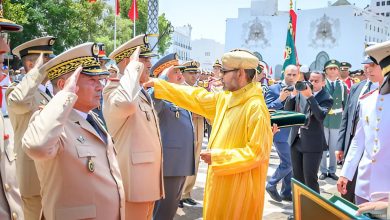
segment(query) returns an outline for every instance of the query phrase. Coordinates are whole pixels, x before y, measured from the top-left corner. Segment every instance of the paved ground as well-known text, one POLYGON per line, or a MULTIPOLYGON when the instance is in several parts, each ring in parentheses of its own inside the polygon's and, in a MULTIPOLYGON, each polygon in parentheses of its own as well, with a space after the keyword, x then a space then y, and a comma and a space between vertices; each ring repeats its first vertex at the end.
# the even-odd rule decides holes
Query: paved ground
MULTIPOLYGON (((185 206, 183 209, 179 208, 176 215, 175 220, 189 220, 202 219, 202 211, 203 207, 202 204, 204 189, 206 178, 207 166, 205 163, 201 162, 199 170, 195 187, 193 190, 193 197, 199 204, 195 206, 185 206)), ((287 216, 292 213, 292 203, 286 202, 279 203, 272 200, 266 192, 265 204, 263 216, 264 216, 263 220, 272 220, 287 219, 287 216)), ((329 197, 334 194, 338 194, 335 186, 337 182, 328 178, 324 181, 320 181, 321 193, 324 197, 329 197)), ((268 171, 268 178, 272 175, 279 163, 279 159, 275 151, 272 149, 271 156, 270 165, 268 171)), ((13 135, 9 118, 5 118, 6 131, 10 134, 11 140, 12 140, 13 135)), ((207 144, 207 138, 204 138, 203 145, 204 150, 207 144)))
MULTIPOLYGON (((187 220, 202 219, 202 204, 204 189, 205 182, 206 178, 207 166, 205 163, 201 162, 200 167, 197 178, 196 185, 193 191, 194 199, 200 204, 196 206, 186 206, 182 209, 179 208, 176 215, 175 220, 187 220)), ((284 202, 280 203, 273 201, 266 192, 265 199, 263 218, 265 220, 285 220, 289 214, 292 214, 292 203, 288 202, 284 202)), ((335 194, 339 195, 336 188, 336 181, 328 178, 326 180, 320 181, 321 195, 328 198, 335 194)), ((270 165, 268 171, 268 178, 272 175, 279 163, 279 159, 276 152, 272 149, 271 156, 270 165)), ((207 139, 205 137, 203 144, 203 148, 206 148, 207 143, 207 139)), ((340 171, 338 168, 338 172, 340 171)))

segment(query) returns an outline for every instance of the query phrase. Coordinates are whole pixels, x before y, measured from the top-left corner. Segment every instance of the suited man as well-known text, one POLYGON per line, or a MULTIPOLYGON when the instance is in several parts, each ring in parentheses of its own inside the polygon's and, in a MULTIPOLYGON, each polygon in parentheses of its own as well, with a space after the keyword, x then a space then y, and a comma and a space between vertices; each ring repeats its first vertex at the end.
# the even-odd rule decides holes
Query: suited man
POLYGON ((306 90, 300 91, 294 90, 293 94, 287 100, 285 104, 285 110, 290 110, 305 113, 307 118, 305 126, 293 127, 290 132, 289 141, 292 147, 291 150, 291 154, 293 170, 293 177, 318 193, 320 192, 317 175, 321 161, 322 153, 326 148, 326 142, 323 130, 323 123, 324 119, 333 105, 333 100, 329 93, 324 89, 325 83, 325 77, 323 74, 316 72, 311 72, 309 80, 313 87, 313 91, 308 85, 306 90))
MULTIPOLYGON (((346 157, 351 141, 355 134, 357 123, 359 119, 359 112, 360 108, 359 103, 359 99, 364 95, 371 91, 377 89, 379 85, 379 81, 383 80, 383 76, 381 72, 380 66, 376 64, 367 56, 363 63, 367 72, 368 79, 361 82, 357 84, 352 85, 349 96, 346 102, 346 107, 343 112, 343 114, 338 142, 336 150, 336 159, 340 161, 346 157)), ((356 179, 356 172, 354 178, 349 185, 348 183, 347 194, 343 195, 341 196, 354 204, 355 195, 354 194, 356 179)))
MULTIPOLYGON (((154 90, 150 88, 149 92, 155 103, 154 107, 158 114, 163 150, 163 168, 164 180, 165 198, 155 202, 154 215, 153 219, 158 220, 172 220, 175 216, 182 193, 185 181, 187 176, 191 176, 195 174, 195 145, 194 128, 192 120, 192 114, 188 111, 173 104, 173 103, 163 100, 154 98, 154 90)), ((152 67, 152 70, 168 64, 174 65, 174 67, 165 70, 161 73, 154 71, 154 75, 169 82, 177 84, 183 84, 184 80, 177 59, 176 53, 172 53, 162 58, 152 67)))
POLYGON ((91 111, 100 104, 100 93, 103 88, 101 82, 102 76, 110 74, 101 69, 97 60, 98 48, 95 43, 84 43, 64 52, 40 68, 40 73, 48 77, 52 82, 55 94, 52 100, 40 110, 34 113, 22 140, 23 150, 34 160, 41 185, 42 205, 42 218, 49 220, 60 219, 124 219, 124 191, 118 163, 116 158, 117 154, 110 136, 96 114, 91 111))
POLYGON ((164 193, 162 163, 162 146, 158 118, 151 98, 147 92, 141 87, 142 83, 148 80, 149 72, 151 67, 149 46, 147 43, 147 35, 139 35, 119 47, 108 56, 117 62, 118 67, 123 76, 119 79, 110 79, 103 91, 103 113, 108 130, 113 137, 118 151, 118 158, 124 184, 126 197, 126 219, 144 220, 152 218, 154 205, 155 201, 159 200, 164 197, 164 193), (130 52, 134 51, 134 60, 130 62, 130 52), (141 49, 137 51, 136 48, 141 45, 141 49))
MULTIPOLYGON (((281 128, 279 132, 274 135, 274 145, 280 159, 280 163, 275 171, 267 183, 266 190, 274 200, 280 202, 283 200, 292 201, 291 190, 291 181, 292 169, 291 160, 290 145, 288 142, 288 137, 290 132, 290 128, 281 128), (276 187, 279 181, 282 181, 282 186, 281 193, 278 192, 276 187)), ((291 91, 287 90, 288 87, 293 87, 299 78, 298 68, 294 65, 290 65, 286 67, 284 74, 284 80, 269 87, 269 91, 267 92, 265 97, 267 106, 268 109, 283 110, 287 97, 291 95, 291 91)))
POLYGON ((390 119, 388 116, 388 111, 390 107, 390 80, 389 76, 390 70, 390 41, 386 41, 366 48, 366 53, 371 56, 373 61, 380 65, 384 79, 380 83, 380 89, 368 93, 360 98, 360 103, 359 120, 356 128, 356 132, 350 146, 342 169, 340 174, 340 178, 337 184, 338 190, 341 194, 347 193, 347 186, 353 178, 356 171, 357 177, 355 189, 355 200, 357 205, 369 201, 374 201, 373 193, 380 192, 390 192, 390 175, 389 171, 390 167, 389 159, 390 155, 390 151, 388 147, 390 143, 388 136, 390 126, 390 119))
POLYGON ((29 41, 13 49, 12 53, 21 58, 24 67, 27 72, 26 76, 18 83, 14 83, 7 89, 6 94, 7 108, 9 112, 9 116, 14 132, 14 137, 15 153, 17 153, 16 166, 16 174, 23 202, 24 215, 26 220, 34 220, 38 219, 42 208, 40 190, 40 186, 35 166, 33 160, 24 153, 21 146, 22 137, 26 130, 33 112, 37 111, 39 106, 47 103, 51 98, 51 94, 45 86, 47 80, 46 75, 41 74, 38 69, 41 65, 49 60, 49 54, 53 54, 52 47, 55 41, 55 37, 48 36, 29 41), (41 52, 44 58, 38 59, 41 52))
MULTIPOLYGON (((16 170, 16 166, 15 162, 16 158, 13 147, 10 143, 9 136, 5 130, 5 125, 3 115, 1 111, 0 112, 0 174, 0 215, 0 219, 24 219, 21 197, 15 174, 16 170)), ((3 59, 4 53, 9 52, 9 48, 4 39, 0 37, 0 59, 3 59)))

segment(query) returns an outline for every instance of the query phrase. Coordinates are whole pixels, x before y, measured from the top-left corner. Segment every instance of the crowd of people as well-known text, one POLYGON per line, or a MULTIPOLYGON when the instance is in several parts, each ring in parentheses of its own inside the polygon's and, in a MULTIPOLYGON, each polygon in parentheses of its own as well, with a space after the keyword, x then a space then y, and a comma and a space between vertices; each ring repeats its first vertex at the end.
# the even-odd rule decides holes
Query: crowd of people
MULTIPOLYGON (((20 58, 25 73, 11 78, 13 83, 5 87, 3 98, 14 135, 11 141, 5 130, 4 120, 1 116, 0 130, 3 134, 1 141, 1 185, 3 194, 0 198, 0 219, 7 219, 173 219, 178 208, 186 204, 193 205, 197 203, 191 196, 200 160, 208 164, 207 180, 204 193, 203 219, 262 219, 265 191, 276 201, 292 201, 291 177, 320 193, 319 179, 331 178, 337 181, 337 187, 342 196, 351 202, 361 206, 361 213, 371 209, 385 209, 389 198, 390 186, 390 164, 387 160, 389 142, 386 136, 390 120, 385 114, 389 105, 390 41, 367 47, 367 58, 363 61, 365 78, 359 80, 349 77, 351 64, 332 59, 326 62, 323 70, 311 70, 298 65, 290 65, 285 68, 282 79, 276 81, 267 77, 265 65, 250 50, 236 49, 226 53, 214 63, 212 72, 201 71, 199 62, 191 60, 180 64, 176 53, 165 55, 152 66, 151 58, 156 56, 147 42, 148 35, 139 35, 121 45, 106 57, 103 44, 89 42, 75 46, 55 56, 52 49, 56 38, 49 36, 33 39, 14 48, 11 53, 20 58), (304 124, 278 128, 277 124, 271 125, 271 110, 283 110, 302 113, 307 118, 304 124), (272 145, 279 156, 280 164, 267 181, 267 171, 272 145), (202 151, 202 143, 206 132, 209 139, 207 149, 202 151), (338 162, 343 166, 339 177, 335 174, 338 162)), ((1 56, 10 51, 8 45, 0 38, 1 56)))

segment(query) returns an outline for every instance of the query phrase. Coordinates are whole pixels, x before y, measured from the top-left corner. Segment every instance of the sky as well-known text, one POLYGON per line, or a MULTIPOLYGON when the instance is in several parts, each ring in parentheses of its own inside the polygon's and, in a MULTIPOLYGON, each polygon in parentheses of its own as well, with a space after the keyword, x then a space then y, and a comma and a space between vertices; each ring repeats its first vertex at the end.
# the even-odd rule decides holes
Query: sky
MULTIPOLYGON (((227 18, 237 18, 238 14, 238 8, 250 8, 251 0, 159 0, 159 14, 165 13, 166 17, 170 20, 173 26, 182 26, 190 23, 192 27, 192 40, 203 38, 212 39, 224 44, 225 40, 225 22, 227 18)), ((296 0, 296 9, 309 9, 327 7, 328 3, 328 0, 296 0)), ((369 0, 349 0, 350 3, 362 8, 363 8, 372 1, 369 0)), ((289 10, 289 0, 278 0, 278 9, 285 11, 289 10)), ((334 0, 330 2, 336 2, 334 0)))

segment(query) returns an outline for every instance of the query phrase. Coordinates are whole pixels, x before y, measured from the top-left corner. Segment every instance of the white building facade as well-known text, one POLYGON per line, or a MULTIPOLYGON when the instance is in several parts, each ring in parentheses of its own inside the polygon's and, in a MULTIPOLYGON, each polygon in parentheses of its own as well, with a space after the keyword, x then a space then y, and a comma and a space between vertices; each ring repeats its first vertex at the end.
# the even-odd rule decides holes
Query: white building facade
MULTIPOLYGON (((352 69, 360 69, 366 42, 382 42, 390 39, 390 23, 385 16, 379 15, 367 9, 360 9, 345 0, 340 0, 328 7, 324 8, 296 11, 297 15, 296 45, 299 63, 308 65, 313 70, 322 70, 325 62, 330 59, 336 59, 340 61, 346 61, 352 63, 352 69)), ((238 18, 229 18, 226 22, 225 51, 235 48, 246 48, 260 54, 262 58, 273 70, 275 78, 279 78, 283 63, 283 57, 285 46, 289 16, 288 12, 283 12, 277 11, 277 0, 252 0, 252 4, 251 8, 243 8, 239 9, 238 18), (276 4, 275 10, 264 14, 263 9, 259 8, 262 3, 273 5, 276 4)))
POLYGON ((191 35, 192 29, 191 25, 185 25, 178 27, 174 27, 174 31, 172 34, 171 44, 167 51, 166 50, 166 54, 173 53, 177 53, 179 58, 180 62, 184 62, 190 60, 191 58, 191 53, 192 49, 191 42, 191 35))
POLYGON ((201 68, 202 69, 209 71, 211 71, 213 65, 217 58, 221 61, 221 58, 224 52, 224 45, 214 40, 210 39, 198 39, 192 41, 192 47, 191 58, 196 61, 200 62, 201 68))

